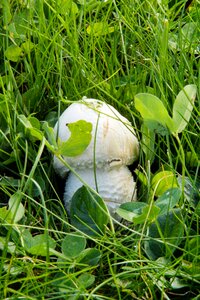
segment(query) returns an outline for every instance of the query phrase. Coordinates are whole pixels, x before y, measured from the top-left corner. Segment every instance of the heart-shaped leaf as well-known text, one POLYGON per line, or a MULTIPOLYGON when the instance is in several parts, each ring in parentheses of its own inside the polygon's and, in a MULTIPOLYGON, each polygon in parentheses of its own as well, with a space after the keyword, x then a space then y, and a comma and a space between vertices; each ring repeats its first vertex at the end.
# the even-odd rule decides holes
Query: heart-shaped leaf
POLYGON ((173 188, 177 187, 177 181, 176 177, 173 172, 166 170, 159 172, 153 176, 151 184, 152 184, 152 188, 155 193, 156 196, 160 196, 166 191, 171 188, 173 188))
POLYGON ((74 233, 68 233, 62 242, 62 250, 63 254, 69 258, 73 258, 78 256, 85 248, 86 244, 86 240, 85 237, 78 235, 74 233))
POLYGON ((159 215, 164 214, 169 212, 169 210, 173 208, 178 202, 181 196, 181 190, 178 188, 171 188, 166 191, 155 201, 155 205, 160 208, 160 210, 159 215))
POLYGON ((136 109, 140 112, 141 115, 144 120, 148 120, 155 121, 161 124, 172 132, 173 132, 173 121, 171 117, 169 115, 163 103, 160 99, 153 95, 148 93, 140 93, 135 96, 135 105, 136 109))
POLYGON ((10 60, 14 62, 17 62, 20 58, 22 53, 22 49, 18 46, 16 45, 12 45, 8 47, 5 52, 5 56, 6 56, 8 60, 10 60))
POLYGON ((24 215, 25 211, 24 207, 21 203, 21 196, 20 192, 17 192, 11 196, 8 203, 9 210, 10 216, 11 214, 12 220, 15 224, 16 223, 20 221, 24 215))
POLYGON ((50 249, 55 249, 56 245, 56 243, 54 239, 52 238, 47 234, 39 234, 33 237, 32 237, 31 233, 27 230, 25 230, 22 235, 24 240, 25 249, 31 254, 33 255, 42 256, 52 255, 55 253, 50 251, 52 250, 50 249))
POLYGON ((82 154, 83 151, 87 148, 90 143, 92 136, 91 132, 92 130, 92 124, 89 122, 84 121, 86 120, 79 120, 79 121, 72 123, 70 123, 67 125, 71 133, 71 135, 67 141, 63 142, 59 145, 59 149, 58 152, 62 155, 70 157, 76 156, 82 154))
POLYGON ((95 22, 97 23, 93 23, 87 27, 87 33, 90 35, 96 36, 96 37, 109 34, 110 33, 114 32, 114 27, 110 26, 109 26, 107 22, 95 22))
POLYGON ((79 256, 78 257, 77 261, 82 264, 87 264, 85 265, 93 266, 97 265, 101 257, 101 251, 95 248, 88 248, 84 250, 83 250, 79 256))
POLYGON ((93 284, 95 280, 95 276, 91 274, 87 273, 83 273, 85 274, 82 274, 78 277, 77 282, 77 283, 80 288, 85 288, 83 289, 87 288, 93 284))
POLYGON ((142 213, 142 209, 147 206, 147 204, 143 202, 128 202, 120 205, 116 212, 120 215, 119 216, 130 222, 134 221, 133 220, 133 218, 140 216, 142 213))
POLYGON ((103 200, 97 195, 88 190, 85 186, 78 189, 72 198, 71 203, 70 211, 71 223, 77 228, 83 232, 89 235, 95 236, 96 235, 103 234, 105 230, 105 225, 107 225, 109 219, 106 213, 107 209, 103 200))
POLYGON ((170 257, 176 249, 176 248, 180 243, 184 234, 184 224, 182 215, 180 209, 174 209, 168 213, 160 215, 157 219, 157 221, 149 226, 147 235, 148 237, 144 244, 146 253, 149 258, 154 260, 160 257, 170 257))

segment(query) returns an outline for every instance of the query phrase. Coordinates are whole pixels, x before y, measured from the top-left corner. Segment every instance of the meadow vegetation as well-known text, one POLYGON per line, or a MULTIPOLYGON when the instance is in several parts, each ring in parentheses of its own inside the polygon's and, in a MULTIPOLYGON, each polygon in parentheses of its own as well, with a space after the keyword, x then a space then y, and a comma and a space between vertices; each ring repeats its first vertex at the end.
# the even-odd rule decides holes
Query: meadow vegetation
POLYGON ((200 1, 166 0, 155 1, 139 0, 2 0, 0 4, 0 226, 0 299, 60 299, 128 299, 200 299, 200 240, 199 229, 200 207, 200 182, 199 171, 200 139, 199 135, 200 119, 200 1), (138 162, 131 168, 137 184, 138 202, 124 204, 117 210, 123 221, 117 223, 102 210, 103 200, 86 187, 82 187, 73 199, 73 213, 70 221, 63 204, 63 183, 52 168, 52 154, 56 155, 62 160, 63 153, 57 144, 52 128, 63 110, 71 103, 85 97, 103 100, 112 105, 131 121, 140 143, 140 154, 138 162), (86 213, 81 222, 82 211, 86 213))

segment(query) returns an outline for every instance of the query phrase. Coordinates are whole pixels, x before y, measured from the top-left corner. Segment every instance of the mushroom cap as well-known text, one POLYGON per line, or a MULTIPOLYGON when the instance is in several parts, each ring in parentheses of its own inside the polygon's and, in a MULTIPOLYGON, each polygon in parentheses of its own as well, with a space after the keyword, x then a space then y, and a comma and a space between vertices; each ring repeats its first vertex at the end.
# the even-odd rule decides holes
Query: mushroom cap
MULTIPOLYGON (((66 125, 66 124, 75 122, 79 120, 84 120, 93 124, 92 133, 92 139, 89 145, 82 154, 74 157, 64 157, 67 163, 73 168, 77 169, 94 168, 94 160, 95 158, 95 163, 98 168, 110 166, 111 167, 117 165, 130 165, 137 159, 139 150, 137 138, 130 122, 124 117, 113 107, 99 100, 93 99, 85 99, 72 104, 63 112, 55 126, 54 129, 61 141, 66 141, 70 136, 70 132, 66 125)), ((57 157, 54 157, 54 168, 60 176, 65 177, 68 170, 58 159, 57 157)))
MULTIPOLYGON (((96 172, 97 189, 96 188, 94 170, 90 169, 82 170, 77 171, 81 178, 93 189, 98 191, 99 194, 105 202, 112 216, 115 216, 115 212, 119 205, 126 202, 136 201, 136 185, 132 175, 127 166, 118 166, 113 168, 109 168, 108 170, 102 169, 97 169, 96 172)), ((71 200, 74 194, 83 184, 78 178, 77 176, 70 172, 65 185, 64 202, 66 208, 69 212, 71 200)))

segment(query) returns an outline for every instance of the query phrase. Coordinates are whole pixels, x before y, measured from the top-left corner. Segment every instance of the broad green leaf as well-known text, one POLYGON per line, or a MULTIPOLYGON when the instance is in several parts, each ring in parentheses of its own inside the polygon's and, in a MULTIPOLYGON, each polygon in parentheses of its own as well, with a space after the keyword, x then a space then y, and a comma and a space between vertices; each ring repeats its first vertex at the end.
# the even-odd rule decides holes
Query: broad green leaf
POLYGON ((39 234, 33 237, 32 236, 28 230, 24 230, 23 235, 24 243, 26 251, 33 255, 42 256, 53 255, 54 253, 52 252, 51 254, 51 249, 55 249, 56 245, 56 244, 55 240, 50 237, 49 235, 45 234, 39 234))
POLYGON ((37 118, 30 115, 27 119, 30 121, 32 127, 36 129, 40 130, 41 124, 40 126, 40 122, 37 118))
POLYGON ((21 47, 25 54, 30 54, 30 52, 34 49, 35 45, 29 40, 25 41, 24 43, 22 43, 21 47))
POLYGON ((55 128, 54 127, 56 123, 58 118, 58 114, 57 111, 51 111, 45 116, 45 120, 44 125, 47 121, 49 127, 51 128, 55 128))
POLYGON ((91 131, 92 133, 92 124, 89 122, 84 121, 86 120, 79 120, 79 121, 72 123, 70 123, 67 125, 71 133, 71 135, 67 141, 60 144, 59 147, 58 151, 61 155, 71 157, 79 155, 87 148, 90 143, 92 136, 91 131))
POLYGON ((5 52, 5 55, 7 59, 13 61, 13 62, 17 62, 20 58, 22 53, 22 49, 18 46, 16 45, 12 45, 8 47, 5 52))
POLYGON ((159 214, 160 210, 160 208, 156 206, 152 205, 151 208, 148 204, 148 206, 143 207, 141 215, 135 216, 133 219, 134 224, 144 224, 146 222, 150 223, 154 222, 157 218, 159 214))
POLYGON ((34 137, 37 140, 42 140, 44 136, 43 132, 41 132, 38 128, 34 128, 31 123, 31 122, 33 118, 30 118, 30 121, 26 116, 22 115, 19 115, 18 118, 22 124, 23 124, 25 128, 29 130, 29 132, 33 138, 34 137))
POLYGON ((24 215, 25 211, 25 210, 22 204, 21 203, 21 197, 20 192, 17 192, 11 196, 8 203, 8 210, 6 206, 0 208, 0 218, 3 222, 11 224, 12 223, 16 223, 20 221, 24 215))
POLYGON ((141 115, 144 120, 150 120, 155 121, 161 124, 165 127, 167 127, 172 133, 173 131, 173 122, 161 100, 155 96, 151 94, 145 93, 140 93, 135 96, 135 105, 136 109, 140 112, 141 115))
POLYGON ((79 262, 79 263, 91 266, 96 266, 98 264, 101 257, 101 251, 95 248, 88 248, 84 250, 83 250, 78 257, 77 262, 79 262))
POLYGON ((6 207, 5 205, 4 207, 0 208, 0 220, 2 224, 2 222, 5 223, 3 222, 7 223, 11 223, 12 221, 12 217, 9 211, 6 207))
POLYGON ((8 29, 10 33, 10 35, 14 38, 20 39, 22 40, 26 40, 27 36, 30 34, 30 28, 29 28, 27 20, 29 20, 30 15, 30 11, 27 9, 22 9, 24 10, 19 10, 19 11, 15 13, 11 23, 9 24, 8 29))
POLYGON ((69 14, 70 12, 70 16, 76 15, 79 11, 78 7, 74 1, 70 0, 60 0, 56 2, 57 4, 57 10, 58 10, 60 14, 65 15, 69 14))
POLYGON ((73 226, 74 226, 83 232, 89 235, 94 236, 101 234, 103 234, 105 230, 105 226, 108 224, 109 218, 106 213, 107 209, 103 200, 97 195, 88 190, 85 186, 78 189, 72 198, 71 202, 70 213, 71 222, 73 226))
MULTIPOLYGON (((197 263, 193 261, 194 262, 190 262, 183 260, 183 262, 181 268, 184 272, 186 275, 186 277, 188 273, 190 276, 190 278, 196 278, 194 279, 199 280, 200 278, 200 265, 198 261, 197 263)), ((197 297, 193 298, 193 300, 199 300, 199 294, 197 297)))
POLYGON ((77 283, 79 287, 84 289, 89 287, 93 284, 95 280, 95 276, 91 274, 87 273, 84 273, 80 275, 77 280, 77 283))
POLYGON ((116 212, 117 212, 118 215, 128 221, 132 222, 134 217, 136 217, 142 214, 142 209, 147 206, 147 204, 143 202, 128 202, 120 205, 116 212))
POLYGON ((30 89, 26 90, 22 95, 23 102, 26 106, 29 111, 35 111, 36 109, 36 103, 38 103, 41 96, 41 89, 39 85, 37 84, 33 84, 30 89))
MULTIPOLYGON (((179 277, 175 277, 173 278, 172 276, 172 279, 170 283, 171 288, 174 289, 184 289, 182 288, 187 287, 191 285, 191 283, 190 282, 185 280, 186 279, 180 279, 179 277)), ((192 299, 194 300, 194 298, 192 299)))
POLYGON ((47 137, 47 139, 51 146, 52 145, 56 150, 57 146, 56 135, 52 127, 51 128, 46 120, 43 124, 42 128, 45 132, 47 137))
MULTIPOLYGON (((3 268, 5 272, 10 274, 11 275, 16 276, 23 273, 24 271, 24 267, 21 263, 21 266, 20 264, 16 262, 12 262, 12 264, 9 263, 7 264, 4 263, 3 268)), ((27 298, 23 298, 23 300, 28 300, 27 298)))
POLYGON ((33 137, 37 140, 41 141, 42 140, 44 136, 42 132, 36 128, 32 127, 33 128, 29 128, 30 133, 32 137, 33 137))
POLYGON ((160 123, 158 122, 160 121, 148 120, 144 120, 144 125, 148 128, 150 132, 159 134, 160 135, 164 136, 169 135, 170 132, 169 129, 160 123))
POLYGON ((168 213, 170 209, 171 209, 179 202, 181 195, 181 190, 178 188, 171 188, 166 191, 156 200, 154 204, 158 207, 160 208, 160 210, 159 215, 168 213))
POLYGON ((74 233, 68 233, 62 242, 62 253, 69 258, 74 258, 78 256, 85 248, 86 246, 86 239, 82 236, 78 235, 74 233))
POLYGON ((17 192, 11 196, 8 203, 9 211, 10 214, 12 218, 12 221, 15 223, 19 222, 23 217, 25 212, 24 206, 21 203, 21 196, 20 192, 17 192))
POLYGON ((187 125, 190 119, 192 112, 196 95, 197 91, 197 86, 193 84, 185 86, 185 87, 180 91, 175 100, 173 107, 173 120, 175 125, 174 130, 175 133, 179 133, 183 131, 187 125))
POLYGON ((154 191, 156 196, 160 196, 166 191, 171 188, 174 188, 178 186, 176 177, 173 172, 169 171, 162 171, 160 172, 159 172, 155 175, 154 175, 152 179, 151 186, 153 190, 154 191))
POLYGON ((93 23, 87 27, 87 32, 89 35, 98 36, 106 35, 115 31, 114 27, 110 26, 109 26, 107 22, 95 22, 97 23, 93 23))
POLYGON ((181 30, 182 38, 182 44, 184 44, 185 48, 188 47, 194 46, 199 44, 199 32, 198 23, 192 22, 188 22, 183 26, 181 30))
POLYGON ((144 122, 141 128, 142 136, 142 141, 141 145, 142 149, 146 156, 146 161, 148 161, 148 160, 152 163, 154 159, 155 155, 154 147, 155 143, 155 133, 151 130, 148 127, 144 122))
POLYGON ((185 227, 180 209, 174 209, 168 213, 160 215, 157 219, 155 223, 151 224, 148 229, 147 238, 144 244, 146 255, 151 259, 155 260, 160 257, 170 257, 176 249, 182 240, 182 238, 184 235, 184 227, 185 227))
POLYGON ((21 115, 18 116, 18 118, 22 124, 23 124, 25 128, 32 128, 32 124, 31 123, 26 116, 21 114, 21 115))
POLYGON ((7 252, 12 254, 13 253, 14 253, 16 249, 16 245, 12 242, 8 241, 7 238, 3 237, 0 237, 0 250, 4 250, 6 247, 7 252))

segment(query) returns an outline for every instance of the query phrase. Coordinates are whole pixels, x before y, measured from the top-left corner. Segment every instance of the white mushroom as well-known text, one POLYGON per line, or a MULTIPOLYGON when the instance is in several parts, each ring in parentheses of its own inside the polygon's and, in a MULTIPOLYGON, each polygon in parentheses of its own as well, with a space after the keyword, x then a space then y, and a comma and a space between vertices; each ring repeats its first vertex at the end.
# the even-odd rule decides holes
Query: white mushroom
MULTIPOLYGON (((79 176, 93 189, 96 190, 105 202, 112 216, 114 216, 115 212, 119 205, 126 202, 130 202, 136 200, 136 186, 131 173, 126 166, 114 166, 116 167, 105 169, 97 169, 95 174, 92 169, 80 170, 78 172, 79 176)), ((84 184, 80 181, 71 171, 66 182, 65 189, 64 200, 65 206, 68 211, 70 210, 70 206, 71 200, 75 192, 84 184)))
MULTIPOLYGON (((136 187, 131 173, 126 166, 131 164, 137 159, 139 150, 137 138, 130 122, 111 106, 101 101, 94 99, 84 99, 84 100, 71 104, 63 113, 60 117, 54 129, 61 141, 66 141, 70 136, 70 132, 66 124, 72 123, 80 120, 84 120, 92 123, 92 138, 90 144, 82 154, 74 157, 64 157, 65 161, 69 164, 90 187, 96 190, 104 200, 113 216, 117 207, 122 203, 136 200, 136 187)), ((81 182, 71 171, 66 181, 64 198, 65 206, 69 211, 71 199, 76 190, 82 186, 81 182)), ((59 161, 57 157, 54 157, 54 168, 60 176, 65 177, 69 170, 59 161)))
MULTIPOLYGON (((66 125, 66 124, 75 122, 79 120, 84 120, 92 123, 93 127, 92 132, 92 139, 90 144, 87 148, 81 155, 74 157, 64 157, 70 166, 76 169, 80 169, 93 168, 94 164, 94 148, 95 150, 95 163, 98 168, 102 168, 105 166, 110 165, 110 167, 117 165, 130 165, 138 158, 138 142, 130 122, 125 118, 115 109, 110 105, 95 99, 86 99, 72 104, 62 113, 54 129, 61 141, 66 141, 70 136, 70 132, 66 125)), ((54 168, 60 176, 65 177, 68 170, 55 156, 54 158, 54 168)))

